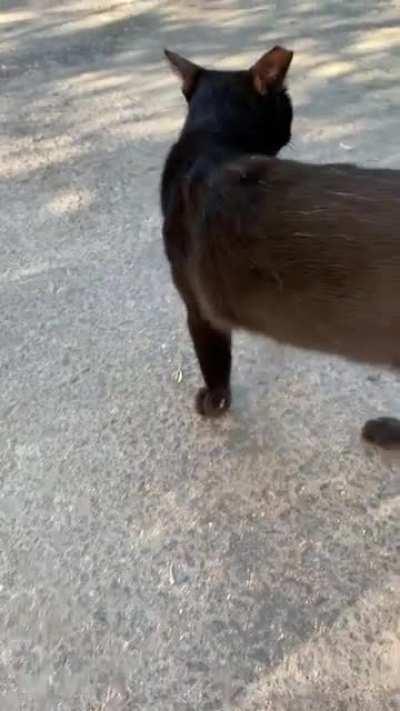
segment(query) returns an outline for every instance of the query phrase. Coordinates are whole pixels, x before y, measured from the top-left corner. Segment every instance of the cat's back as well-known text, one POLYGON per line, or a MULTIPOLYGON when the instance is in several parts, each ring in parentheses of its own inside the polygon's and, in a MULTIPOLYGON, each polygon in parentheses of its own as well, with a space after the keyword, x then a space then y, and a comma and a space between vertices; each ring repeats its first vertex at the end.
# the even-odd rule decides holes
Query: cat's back
MULTIPOLYGON (((397 303, 400 292, 400 237, 398 230, 400 215, 400 171, 365 169, 345 164, 317 165, 253 156, 247 156, 226 164, 210 178, 203 208, 200 238, 198 242, 198 282, 208 293, 209 314, 223 309, 233 315, 232 322, 256 330, 265 330, 264 314, 268 313, 269 328, 275 337, 290 340, 283 326, 288 323, 293 330, 292 315, 301 308, 303 314, 314 313, 314 323, 322 323, 326 317, 342 320, 346 313, 351 320, 360 303, 375 302, 377 310, 389 302, 397 303), (344 308, 338 311, 335 306, 340 300, 344 308)), ((304 328, 303 319, 299 317, 297 321, 304 328)))
POLYGON ((304 242, 294 238, 300 235, 309 236, 309 243, 312 248, 321 241, 326 245, 330 235, 338 237, 348 231, 346 244, 368 240, 371 234, 384 232, 387 240, 397 235, 397 227, 400 216, 400 171, 387 169, 369 169, 350 164, 333 164, 317 165, 254 155, 242 157, 224 164, 210 176, 202 207, 202 231, 205 238, 210 234, 221 241, 221 248, 227 239, 233 248, 234 241, 250 246, 254 240, 267 240, 286 248, 293 247, 300 256, 304 242))

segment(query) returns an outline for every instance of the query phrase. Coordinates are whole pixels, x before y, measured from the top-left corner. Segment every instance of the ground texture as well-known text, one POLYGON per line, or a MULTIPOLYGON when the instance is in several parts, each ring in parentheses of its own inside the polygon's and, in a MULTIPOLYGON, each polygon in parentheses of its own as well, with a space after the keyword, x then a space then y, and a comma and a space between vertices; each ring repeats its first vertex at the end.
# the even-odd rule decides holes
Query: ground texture
POLYGON ((243 68, 278 41, 295 51, 290 83, 296 116, 288 157, 400 167, 400 2, 368 0, 306 2, 121 0, 47 1, 2 0, 0 12, 0 380, 0 708, 4 711, 387 711, 400 708, 400 456, 364 446, 358 434, 366 417, 400 413, 399 376, 282 348, 245 336, 236 338, 233 411, 220 422, 203 422, 194 414, 192 400, 200 379, 186 331, 182 306, 173 290, 161 246, 157 186, 163 158, 181 122, 184 108, 175 79, 163 63, 161 49, 166 45, 206 64, 243 68))

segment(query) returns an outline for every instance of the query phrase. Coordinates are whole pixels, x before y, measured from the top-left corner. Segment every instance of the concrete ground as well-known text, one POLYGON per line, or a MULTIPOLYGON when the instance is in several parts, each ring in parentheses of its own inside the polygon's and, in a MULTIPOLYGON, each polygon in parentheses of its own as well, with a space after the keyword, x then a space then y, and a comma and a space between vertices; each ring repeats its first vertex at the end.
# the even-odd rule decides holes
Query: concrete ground
POLYGON ((234 411, 220 422, 203 422, 193 413, 192 400, 200 378, 186 330, 182 306, 173 290, 161 246, 157 186, 163 158, 181 122, 184 108, 176 81, 160 57, 164 44, 207 64, 243 68, 278 41, 295 50, 290 85, 295 107, 294 137, 285 155, 311 160, 336 160, 400 167, 400 3, 387 0, 318 1, 172 0, 2 0, 0 14, 0 223, 0 402, 0 707, 2 711, 382 711, 400 708, 400 458, 362 445, 358 434, 364 419, 377 414, 400 414, 399 376, 278 347, 245 335, 236 338, 234 411))

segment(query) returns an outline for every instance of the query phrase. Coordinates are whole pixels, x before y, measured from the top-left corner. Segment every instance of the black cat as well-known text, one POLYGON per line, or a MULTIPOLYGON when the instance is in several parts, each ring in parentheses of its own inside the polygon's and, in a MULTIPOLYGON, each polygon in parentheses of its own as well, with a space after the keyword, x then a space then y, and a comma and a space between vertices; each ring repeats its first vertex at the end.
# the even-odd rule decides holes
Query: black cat
MULTIPOLYGON (((238 328, 262 333, 281 342, 374 363, 400 364, 400 172, 385 170, 366 170, 346 165, 315 166, 273 158, 290 139, 293 108, 283 83, 293 54, 277 46, 262 57, 248 72, 218 72, 204 69, 168 51, 165 55, 182 79, 182 89, 190 107, 183 129, 165 164, 161 188, 165 246, 175 284, 187 307, 189 328, 206 385, 197 395, 197 410, 204 415, 218 415, 230 405, 231 331, 238 328)), ((400 422, 390 417, 367 422, 362 433, 369 440, 382 445, 400 443, 400 422)))

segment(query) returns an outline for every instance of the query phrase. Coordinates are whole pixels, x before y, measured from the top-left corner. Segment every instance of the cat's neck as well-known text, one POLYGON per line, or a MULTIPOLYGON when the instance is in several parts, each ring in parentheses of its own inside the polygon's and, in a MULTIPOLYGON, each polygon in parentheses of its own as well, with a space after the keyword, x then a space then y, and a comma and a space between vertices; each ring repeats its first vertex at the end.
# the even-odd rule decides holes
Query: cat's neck
POLYGON ((245 148, 231 141, 216 131, 203 129, 189 130, 184 130, 179 139, 172 148, 167 159, 164 169, 161 186, 161 192, 162 206, 164 213, 171 194, 178 190, 182 180, 191 180, 200 181, 205 180, 224 163, 235 159, 246 153, 245 148))
POLYGON ((180 154, 186 154, 188 160, 193 164, 200 158, 204 160, 206 157, 210 162, 210 168, 215 167, 220 164, 239 156, 247 152, 246 147, 238 142, 237 139, 231 138, 216 130, 208 129, 198 129, 196 130, 189 130, 182 133, 176 145, 180 154))

